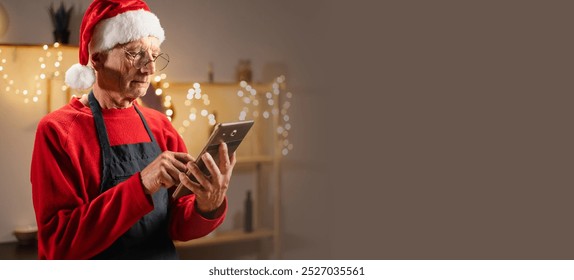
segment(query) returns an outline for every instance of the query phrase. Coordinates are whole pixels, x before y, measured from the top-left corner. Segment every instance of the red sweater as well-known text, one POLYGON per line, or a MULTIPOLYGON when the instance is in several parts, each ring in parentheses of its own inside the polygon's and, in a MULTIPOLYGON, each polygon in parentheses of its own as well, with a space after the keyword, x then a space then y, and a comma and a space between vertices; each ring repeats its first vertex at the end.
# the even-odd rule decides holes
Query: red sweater
MULTIPOLYGON (((45 116, 38 125, 32 159, 31 172, 32 194, 38 228, 38 251, 40 259, 89 259, 108 247, 137 221, 154 208, 151 196, 145 194, 138 172, 123 182, 103 193, 99 193, 101 178, 101 155, 93 117, 90 108, 84 105, 74 97, 69 104, 45 116)), ((170 203, 170 219, 169 232, 173 240, 188 240, 201 237, 209 233, 223 222, 227 206, 225 201, 223 214, 214 219, 204 218, 194 207, 195 195, 188 195, 170 203)), ((133 107, 125 109, 102 109, 111 146, 151 141, 137 112, 133 107)), ((166 117, 157 111, 139 106, 162 151, 187 152, 184 142, 166 117)))

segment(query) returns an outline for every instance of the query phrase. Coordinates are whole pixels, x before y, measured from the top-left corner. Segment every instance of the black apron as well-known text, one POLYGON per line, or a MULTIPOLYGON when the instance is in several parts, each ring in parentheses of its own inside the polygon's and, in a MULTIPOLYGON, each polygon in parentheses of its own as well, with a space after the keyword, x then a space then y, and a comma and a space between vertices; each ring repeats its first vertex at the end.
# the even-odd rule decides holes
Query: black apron
MULTIPOLYGON (((166 188, 161 189, 152 195, 154 210, 143 217, 121 236, 108 248, 93 258, 95 259, 177 259, 177 253, 168 232, 168 193, 166 188)), ((142 113, 134 106, 141 119, 152 142, 121 145, 111 147, 100 106, 92 91, 89 95, 89 103, 95 122, 101 153, 101 176, 100 194, 120 183, 143 169, 159 155, 161 151, 142 113)), ((107 229, 97 229, 97 234, 106 234, 107 229)))

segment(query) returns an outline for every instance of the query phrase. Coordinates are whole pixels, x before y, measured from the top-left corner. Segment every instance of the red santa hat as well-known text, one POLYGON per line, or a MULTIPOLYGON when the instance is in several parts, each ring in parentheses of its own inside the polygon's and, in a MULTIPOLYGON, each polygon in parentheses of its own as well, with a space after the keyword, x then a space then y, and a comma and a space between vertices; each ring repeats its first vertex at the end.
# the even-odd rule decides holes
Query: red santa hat
POLYGON ((79 49, 79 63, 74 65, 67 70, 65 77, 66 84, 72 88, 77 89, 86 89, 91 87, 95 82, 95 73, 92 67, 88 65, 91 54, 109 50, 117 45, 126 43, 150 36, 153 36, 159 39, 160 43, 165 39, 164 31, 160 24, 159 20, 150 10, 146 3, 141 0, 94 0, 85 12, 80 28, 79 49))

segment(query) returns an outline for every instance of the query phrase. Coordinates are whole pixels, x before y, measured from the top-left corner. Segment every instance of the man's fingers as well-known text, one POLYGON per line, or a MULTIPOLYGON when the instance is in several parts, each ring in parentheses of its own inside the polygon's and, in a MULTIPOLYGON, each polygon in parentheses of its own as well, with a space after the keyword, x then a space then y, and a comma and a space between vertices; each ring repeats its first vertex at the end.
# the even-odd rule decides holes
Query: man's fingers
POLYGON ((199 169, 195 163, 191 162, 190 161, 187 165, 188 168, 191 173, 196 179, 202 187, 209 191, 211 188, 211 183, 206 177, 204 173, 200 170, 199 169))
POLYGON ((234 168, 235 165, 237 160, 236 156, 236 152, 233 152, 230 158, 230 167, 231 169, 234 168))
POLYGON ((221 172, 221 173, 225 174, 229 168, 230 166, 230 160, 228 154, 228 147, 226 143, 224 142, 222 142, 219 147, 219 161, 220 165, 219 168, 221 172))
POLYGON ((178 161, 184 164, 185 164, 190 161, 195 161, 195 159, 190 155, 186 153, 174 152, 173 151, 174 158, 178 161))
POLYGON ((177 178, 177 175, 174 177, 170 174, 168 170, 164 169, 159 173, 162 175, 159 175, 163 178, 161 181, 163 186, 167 188, 169 188, 173 186, 176 182, 174 178, 177 178))
POLYGON ((179 173, 183 171, 185 171, 186 168, 184 164, 182 169, 178 168, 178 169, 171 168, 167 168, 166 171, 170 178, 173 182, 172 186, 173 185, 179 184, 179 173))
MULTIPOLYGON (((186 164, 177 160, 176 160, 172 162, 173 166, 178 170, 176 171, 185 172, 187 167, 186 168, 186 164)), ((173 178, 175 178, 178 176, 176 175, 177 176, 173 178)))
POLYGON ((182 184, 189 189, 194 193, 197 195, 203 195, 203 191, 200 185, 192 181, 188 176, 183 173, 179 173, 179 179, 182 184))
POLYGON ((221 176, 221 172, 219 169, 219 168, 212 157, 209 153, 205 153, 202 157, 202 159, 205 165, 209 171, 212 177, 217 177, 221 176))

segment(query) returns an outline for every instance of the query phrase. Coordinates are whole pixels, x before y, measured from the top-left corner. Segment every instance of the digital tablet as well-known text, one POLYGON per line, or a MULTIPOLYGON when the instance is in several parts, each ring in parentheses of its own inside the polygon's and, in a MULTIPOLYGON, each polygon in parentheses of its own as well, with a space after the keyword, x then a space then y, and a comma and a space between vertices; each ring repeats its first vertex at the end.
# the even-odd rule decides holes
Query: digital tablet
MULTIPOLYGON (((234 153, 253 125, 255 121, 242 121, 238 122, 220 123, 216 125, 214 130, 207 142, 207 143, 196 159, 196 164, 203 173, 209 176, 210 174, 208 169, 202 159, 203 153, 209 153, 212 157, 217 165, 219 166, 219 145, 224 142, 227 144, 228 150, 228 156, 234 153)), ((181 183, 177 187, 172 196, 175 199, 187 194, 191 194, 193 192, 181 183)), ((189 170, 185 173, 193 182, 198 182, 189 170)))

